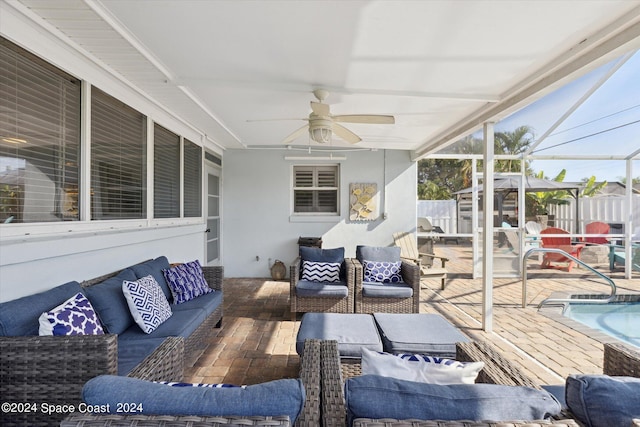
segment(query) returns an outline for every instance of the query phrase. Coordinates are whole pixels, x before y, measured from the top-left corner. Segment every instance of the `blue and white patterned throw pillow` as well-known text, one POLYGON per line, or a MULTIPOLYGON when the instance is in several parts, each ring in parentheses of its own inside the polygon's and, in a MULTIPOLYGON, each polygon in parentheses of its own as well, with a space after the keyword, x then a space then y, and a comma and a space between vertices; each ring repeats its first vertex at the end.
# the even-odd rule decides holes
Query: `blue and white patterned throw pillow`
POLYGON ((316 262, 303 260, 302 279, 305 280, 315 282, 326 282, 333 283, 340 282, 340 273, 341 263, 321 262, 316 262))
POLYGON ((461 362, 449 359, 419 355, 405 354, 396 355, 388 353, 374 351, 363 348, 362 352, 361 367, 363 375, 378 375, 410 381, 434 384, 473 384, 485 362, 461 362))
POLYGON ((104 334, 104 331, 90 302, 81 292, 50 311, 43 313, 39 318, 39 335, 95 335, 104 334))
POLYGON ((175 304, 184 303, 197 297, 215 291, 210 288, 205 280, 199 260, 177 265, 169 269, 163 270, 164 275, 166 279, 173 296, 175 304))
POLYGON ((217 384, 191 383, 179 382, 154 381, 155 383, 162 384, 174 387, 185 387, 208 388, 246 388, 246 386, 242 386, 230 384, 223 383, 217 384))
POLYGON ((391 262, 373 261, 363 260, 364 274, 363 282, 393 283, 399 283, 403 281, 401 274, 401 261, 395 262, 391 262))
POLYGON ((152 332, 172 315, 172 312, 168 302, 160 286, 152 275, 148 275, 135 281, 123 281, 122 289, 131 313, 135 321, 144 332, 148 334, 152 332))

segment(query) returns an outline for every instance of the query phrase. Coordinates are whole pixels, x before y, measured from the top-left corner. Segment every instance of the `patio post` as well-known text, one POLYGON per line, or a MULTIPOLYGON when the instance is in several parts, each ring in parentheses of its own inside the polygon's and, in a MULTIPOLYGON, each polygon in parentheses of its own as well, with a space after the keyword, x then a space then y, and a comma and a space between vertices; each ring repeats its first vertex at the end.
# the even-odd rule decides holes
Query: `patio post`
POLYGON ((490 122, 486 122, 483 126, 483 136, 484 140, 483 147, 483 186, 484 190, 483 209, 483 276, 482 309, 482 329, 487 332, 492 332, 493 309, 492 305, 493 289, 493 235, 494 231, 493 226, 494 198, 494 123, 490 122))

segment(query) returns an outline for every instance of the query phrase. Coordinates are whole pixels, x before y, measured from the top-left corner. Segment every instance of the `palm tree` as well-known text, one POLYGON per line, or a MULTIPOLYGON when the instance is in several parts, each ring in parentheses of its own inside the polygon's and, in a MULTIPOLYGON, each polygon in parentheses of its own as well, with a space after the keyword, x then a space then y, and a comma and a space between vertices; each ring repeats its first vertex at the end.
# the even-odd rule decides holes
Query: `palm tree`
MULTIPOLYGON (((523 125, 511 131, 496 132, 494 137, 495 151, 496 154, 506 154, 515 155, 524 153, 533 142, 535 137, 533 128, 527 125, 523 125)), ((520 161, 511 159, 505 160, 497 160, 495 164, 495 171, 500 172, 520 172, 520 161)), ((525 167, 525 171, 528 175, 531 171, 528 162, 525 167)))

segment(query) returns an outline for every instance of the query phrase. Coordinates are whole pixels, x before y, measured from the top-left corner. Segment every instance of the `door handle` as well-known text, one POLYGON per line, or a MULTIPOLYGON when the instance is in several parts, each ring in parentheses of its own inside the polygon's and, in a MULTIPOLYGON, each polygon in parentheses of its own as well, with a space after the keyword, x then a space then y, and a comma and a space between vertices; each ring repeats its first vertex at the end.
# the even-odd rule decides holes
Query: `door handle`
POLYGON ((210 228, 208 228, 203 232, 208 233, 211 231, 210 228))

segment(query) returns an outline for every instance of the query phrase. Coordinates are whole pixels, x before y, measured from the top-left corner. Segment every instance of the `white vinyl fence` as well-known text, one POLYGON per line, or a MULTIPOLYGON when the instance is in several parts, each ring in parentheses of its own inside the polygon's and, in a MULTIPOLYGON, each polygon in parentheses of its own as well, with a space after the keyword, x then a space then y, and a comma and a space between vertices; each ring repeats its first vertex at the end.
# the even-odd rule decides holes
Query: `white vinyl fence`
MULTIPOLYGON (((610 196, 580 198, 579 221, 579 232, 583 234, 585 225, 594 221, 601 221, 611 225, 611 234, 623 234, 625 230, 624 206, 625 196, 612 195, 610 196)), ((440 226, 446 234, 453 234, 457 233, 458 222, 456 200, 417 200, 417 217, 429 217, 434 226, 440 226)), ((550 206, 550 214, 555 216, 555 226, 575 233, 576 200, 572 199, 568 205, 556 205, 550 206)), ((631 211, 634 230, 632 234, 635 240, 640 240, 640 195, 633 195, 631 211)))
MULTIPOLYGON (((613 195, 608 196, 580 198, 578 228, 580 232, 584 232, 586 224, 595 221, 599 221, 607 223, 611 226, 610 234, 622 234, 626 232, 625 227, 624 208, 625 196, 613 195)), ((572 232, 575 230, 576 206, 576 199, 571 199, 570 203, 566 205, 555 205, 550 207, 550 214, 555 214, 555 224, 556 226, 572 232)), ((631 208, 632 220, 634 229, 632 233, 635 240, 640 238, 640 195, 633 195, 631 208)))
POLYGON ((429 218, 433 226, 438 226, 443 230, 445 234, 453 234, 457 233, 457 206, 455 200, 418 200, 417 207, 417 216, 429 218))

